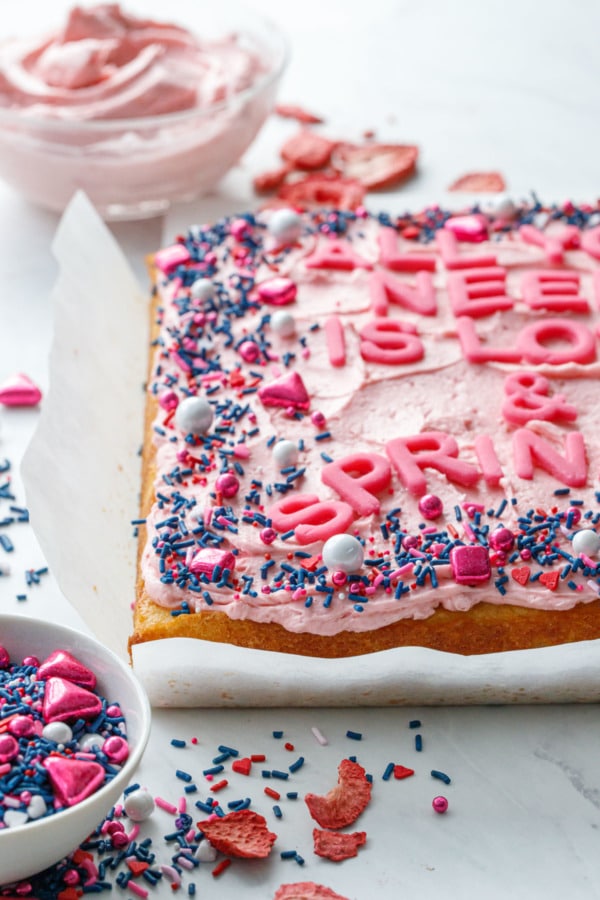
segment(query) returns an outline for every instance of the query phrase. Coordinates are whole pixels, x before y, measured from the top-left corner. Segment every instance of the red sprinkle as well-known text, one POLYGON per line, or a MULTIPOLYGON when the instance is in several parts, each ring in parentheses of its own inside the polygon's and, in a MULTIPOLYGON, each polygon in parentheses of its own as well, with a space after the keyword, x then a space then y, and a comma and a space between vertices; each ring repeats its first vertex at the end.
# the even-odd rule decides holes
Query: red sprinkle
POLYGON ((215 792, 219 791, 228 785, 228 781, 227 779, 223 779, 210 787, 210 792, 215 792))
POLYGON ((264 789, 264 793, 270 797, 278 801, 281 797, 280 793, 279 793, 275 790, 269 787, 265 787, 264 789))
POLYGON ((217 877, 223 873, 231 864, 231 859, 226 858, 220 861, 215 867, 212 872, 213 877, 217 877))

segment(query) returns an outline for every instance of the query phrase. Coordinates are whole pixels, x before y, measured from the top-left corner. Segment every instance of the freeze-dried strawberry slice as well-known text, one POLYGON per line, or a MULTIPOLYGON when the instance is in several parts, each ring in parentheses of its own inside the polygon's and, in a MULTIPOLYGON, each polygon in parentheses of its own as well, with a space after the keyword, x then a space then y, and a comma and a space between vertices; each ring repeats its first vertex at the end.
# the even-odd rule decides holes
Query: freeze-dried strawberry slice
POLYGON ((299 169, 308 170, 320 169, 326 167, 330 160, 331 154, 337 143, 319 135, 307 129, 302 129, 286 141, 281 149, 281 155, 284 160, 299 169))
POLYGON ((371 143, 364 145, 357 145, 345 143, 337 146, 332 158, 332 163, 344 177, 357 180, 368 190, 374 190, 390 187, 407 178, 415 172, 419 149, 413 145, 371 143))
POLYGON ((295 207, 302 209, 318 206, 325 206, 340 209, 354 209, 362 204, 364 197, 364 189, 358 182, 327 175, 313 174, 296 181, 283 184, 276 194, 278 198, 295 207))
POLYGON ((366 832, 362 832, 343 833, 317 829, 313 830, 314 853, 319 856, 337 862, 348 858, 357 856, 358 848, 366 843, 366 832))
POLYGON ((304 797, 312 818, 325 829, 338 829, 349 825, 354 822, 367 806, 371 796, 371 783, 367 780, 365 771, 359 764, 347 759, 343 759, 338 768, 338 784, 325 797, 309 793, 304 797))
POLYGON ((293 167, 289 164, 285 164, 280 167, 255 176, 253 180, 253 186, 256 193, 263 194, 271 193, 277 191, 284 183, 288 174, 292 171, 293 167))
POLYGON ((231 812, 223 817, 197 822, 198 827, 210 842, 218 851, 233 856, 245 858, 264 858, 268 856, 276 839, 277 835, 269 831, 264 817, 248 809, 231 812))
POLYGON ((281 885, 275 894, 273 900, 348 900, 330 889, 322 885, 311 882, 300 882, 281 885))
POLYGON ((503 176, 497 172, 477 172, 475 173, 467 173, 452 183, 448 189, 450 191, 479 192, 490 192, 488 193, 502 192, 507 188, 503 176))
POLYGON ((281 117, 294 119, 303 124, 319 124, 323 122, 323 119, 300 106, 291 104, 277 104, 275 107, 275 113, 281 117))

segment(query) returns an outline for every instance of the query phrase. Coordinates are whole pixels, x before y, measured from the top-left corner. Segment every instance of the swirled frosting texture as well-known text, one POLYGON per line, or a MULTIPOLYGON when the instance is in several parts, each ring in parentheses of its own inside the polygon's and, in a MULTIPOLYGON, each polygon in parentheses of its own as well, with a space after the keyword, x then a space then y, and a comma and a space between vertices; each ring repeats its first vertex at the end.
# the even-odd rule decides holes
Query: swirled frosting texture
POLYGON ((8 41, 0 46, 0 106, 38 116, 75 121, 137 118, 206 108, 250 87, 264 69, 258 56, 241 45, 235 35, 212 41, 203 41, 177 25, 133 17, 113 3, 86 8, 74 7, 63 29, 42 41, 8 41))

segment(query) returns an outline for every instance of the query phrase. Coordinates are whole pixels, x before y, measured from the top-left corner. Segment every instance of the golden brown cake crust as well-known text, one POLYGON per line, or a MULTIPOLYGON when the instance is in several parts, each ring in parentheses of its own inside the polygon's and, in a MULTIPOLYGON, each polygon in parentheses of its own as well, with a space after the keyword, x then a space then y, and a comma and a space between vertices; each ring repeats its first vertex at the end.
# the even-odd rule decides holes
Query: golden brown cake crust
POLYGON ((430 618, 422 620, 406 619, 371 632, 344 632, 331 637, 290 632, 277 624, 254 623, 248 620, 231 620, 225 613, 212 611, 172 617, 169 610, 159 607, 142 592, 136 602, 134 632, 129 645, 172 637, 189 637, 260 649, 327 658, 348 657, 403 646, 417 646, 466 655, 471 655, 542 647, 600 637, 600 600, 559 612, 480 603, 466 613, 448 611, 440 607, 430 618))

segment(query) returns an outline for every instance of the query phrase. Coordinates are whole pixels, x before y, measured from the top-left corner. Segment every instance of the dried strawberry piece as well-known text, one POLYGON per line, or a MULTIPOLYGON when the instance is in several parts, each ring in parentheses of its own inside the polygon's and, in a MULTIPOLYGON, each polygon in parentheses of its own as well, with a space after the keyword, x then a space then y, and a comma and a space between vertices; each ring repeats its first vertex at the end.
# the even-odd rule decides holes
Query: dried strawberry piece
POLYGON ((277 197, 290 205, 302 209, 320 206, 325 206, 340 209, 354 209, 362 204, 364 197, 364 189, 358 182, 328 175, 313 174, 296 181, 286 183, 277 191, 277 197))
POLYGON ((371 798, 371 783, 367 780, 364 768, 351 760, 343 759, 338 768, 338 784, 325 797, 309 793, 304 797, 312 818, 325 829, 338 829, 352 824, 365 809, 371 798))
POLYGON ((465 174, 453 182, 448 189, 450 191, 481 192, 492 193, 505 191, 506 187, 505 181, 501 173, 495 172, 476 172, 465 174))
POLYGON ((358 848, 366 843, 366 832, 339 833, 315 828, 313 831, 314 853, 319 856, 337 862, 349 858, 357 856, 358 848))
POLYGON ((296 168, 304 170, 312 170, 325 168, 329 163, 332 152, 338 143, 332 141, 307 129, 303 129, 286 141, 281 149, 281 157, 296 168))
POLYGON ((365 145, 343 143, 336 146, 332 159, 333 166, 339 170, 344 177, 357 180, 368 190, 374 190, 390 187, 411 176, 415 171, 419 152, 417 146, 409 145, 370 143, 365 145))
POLYGON ((276 839, 277 835, 269 831, 264 817, 247 809, 232 812, 222 817, 198 822, 198 827, 216 850, 229 855, 244 858, 264 858, 268 856, 276 839))
POLYGON ((275 192, 284 184, 288 174, 292 171, 293 167, 287 163, 278 168, 265 172, 254 177, 253 182, 253 186, 256 193, 261 194, 266 194, 275 192))
POLYGON ((322 885, 311 882, 300 882, 281 885, 275 894, 273 900, 348 900, 332 890, 322 885))
POLYGON ((288 104, 277 104, 275 107, 275 113, 281 117, 294 119, 303 124, 321 124, 324 120, 319 116, 298 105, 288 104))

